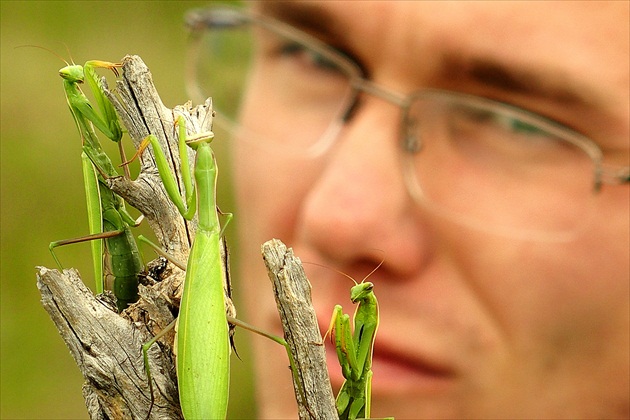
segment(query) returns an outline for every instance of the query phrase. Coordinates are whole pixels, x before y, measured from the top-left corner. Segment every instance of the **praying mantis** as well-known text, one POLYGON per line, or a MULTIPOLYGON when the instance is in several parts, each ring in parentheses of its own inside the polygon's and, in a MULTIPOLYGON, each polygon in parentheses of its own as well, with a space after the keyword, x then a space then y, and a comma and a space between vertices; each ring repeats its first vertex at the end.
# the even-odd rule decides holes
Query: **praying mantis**
POLYGON ((48 248, 60 269, 62 265, 53 250, 59 246, 85 241, 92 241, 92 253, 97 293, 102 293, 104 289, 103 257, 104 253, 102 239, 106 240, 106 247, 111 259, 111 270, 114 277, 114 293, 117 298, 117 307, 120 312, 138 299, 138 275, 142 270, 143 264, 138 248, 129 227, 139 225, 141 218, 136 220, 126 211, 123 199, 105 186, 103 179, 119 175, 103 149, 94 130, 94 126, 119 146, 121 159, 125 160, 121 142, 122 132, 116 113, 109 99, 104 95, 101 83, 96 72, 95 68, 108 68, 118 75, 117 68, 120 64, 95 60, 91 60, 82 65, 67 65, 58 72, 63 80, 64 91, 68 105, 82 140, 82 164, 87 204, 90 235, 79 238, 51 242, 48 248), (93 108, 88 99, 83 93, 79 85, 87 82, 97 102, 101 115, 93 108))
MULTIPOLYGON (((223 277, 226 273, 223 264, 221 247, 224 228, 220 224, 216 199, 217 167, 214 154, 209 144, 215 135, 210 131, 198 134, 188 139, 184 119, 177 116, 175 123, 179 129, 179 148, 185 197, 180 196, 174 176, 170 171, 164 154, 155 137, 151 135, 144 140, 138 149, 137 157, 151 143, 160 175, 167 193, 185 219, 190 220, 198 212, 198 227, 186 267, 186 275, 176 327, 177 373, 181 408, 185 418, 225 418, 227 412, 230 364, 230 345, 223 277), (186 147, 196 149, 193 183, 186 147)), ((146 366, 148 348, 154 343, 157 336, 143 347, 146 366)), ((228 223, 232 214, 226 214, 228 223)), ((150 383, 150 374, 147 368, 150 383)))
POLYGON ((379 315, 378 302, 373 291, 374 287, 373 283, 364 281, 382 265, 383 261, 366 276, 361 283, 357 283, 350 289, 350 296, 352 303, 358 303, 353 320, 353 329, 351 328, 349 315, 343 313, 342 305, 335 305, 330 325, 325 335, 334 334, 334 342, 337 355, 345 380, 338 394, 336 401, 337 410, 340 420, 351 420, 359 418, 370 418, 371 412, 371 382, 373 374, 371 369, 373 351, 376 333, 379 322, 379 315))

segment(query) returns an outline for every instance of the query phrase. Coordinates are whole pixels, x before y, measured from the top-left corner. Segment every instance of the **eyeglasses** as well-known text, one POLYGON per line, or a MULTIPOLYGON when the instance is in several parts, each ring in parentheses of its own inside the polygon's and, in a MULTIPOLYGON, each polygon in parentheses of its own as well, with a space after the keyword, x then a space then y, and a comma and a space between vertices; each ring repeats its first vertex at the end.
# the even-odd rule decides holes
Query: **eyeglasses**
POLYGON ((187 76, 188 93, 198 101, 212 95, 217 115, 215 122, 232 133, 240 141, 249 141, 252 146, 289 156, 318 157, 330 149, 345 123, 351 119, 363 95, 375 95, 402 108, 400 131, 400 148, 405 181, 410 194, 417 203, 462 224, 501 235, 533 240, 567 240, 584 228, 593 217, 596 197, 603 184, 618 184, 630 182, 630 167, 612 167, 604 164, 602 151, 594 141, 543 117, 513 106, 481 97, 441 90, 426 89, 404 96, 365 79, 359 66, 346 56, 317 39, 282 22, 248 11, 223 7, 190 11, 185 18, 191 31, 187 76), (268 117, 239 120, 239 113, 255 112, 267 113, 268 117), (255 103, 261 108, 252 111, 247 95, 264 98, 264 103, 255 103))

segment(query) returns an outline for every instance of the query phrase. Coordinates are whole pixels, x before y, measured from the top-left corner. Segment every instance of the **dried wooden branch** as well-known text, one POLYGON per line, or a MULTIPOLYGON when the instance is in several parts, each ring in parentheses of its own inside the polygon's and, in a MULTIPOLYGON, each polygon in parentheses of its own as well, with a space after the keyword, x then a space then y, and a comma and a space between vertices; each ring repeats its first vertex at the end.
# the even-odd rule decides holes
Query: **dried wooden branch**
MULTIPOLYGON (((39 266, 37 276, 43 305, 53 320, 85 378, 83 393, 91 419, 143 419, 147 416, 150 403, 150 396, 142 359, 141 346, 155 333, 148 330, 148 318, 153 323, 163 323, 173 319, 171 312, 159 313, 160 309, 167 307, 161 296, 151 292, 151 288, 144 288, 143 300, 137 304, 135 309, 124 316, 117 314, 114 306, 96 298, 81 280, 76 270, 66 270, 62 273, 39 266)), ((150 350, 152 371, 156 391, 156 402, 150 417, 175 419, 182 418, 177 391, 175 370, 170 349, 155 346, 150 350)))
MULTIPOLYGON (((159 276, 162 280, 150 286, 140 285, 140 299, 119 315, 106 296, 94 297, 74 270, 59 271, 38 267, 38 285, 42 298, 42 302, 69 348, 85 379, 83 392, 91 419, 125 418, 142 419, 147 417, 151 398, 142 360, 141 345, 169 324, 178 310, 184 272, 169 264, 159 276)), ((321 338, 312 309, 299 309, 310 306, 310 286, 305 278, 298 283, 295 279, 304 277, 301 266, 296 266, 291 251, 269 245, 265 258, 272 279, 278 279, 277 294, 287 340, 290 344, 299 369, 306 401, 299 401, 301 418, 335 418, 334 403, 326 370, 321 338), (303 321, 311 325, 302 333, 303 321), (287 299, 295 301, 285 305, 287 299)), ((190 103, 170 109, 164 106, 154 86, 149 70, 138 56, 127 56, 123 61, 123 75, 113 92, 106 91, 136 146, 150 133, 157 137, 182 188, 176 132, 173 123, 176 115, 182 115, 186 120, 188 133, 207 131, 212 123, 211 101, 192 109, 190 103)), ((137 180, 132 181, 123 177, 112 178, 107 181, 110 188, 143 213, 164 249, 179 260, 186 261, 194 236, 196 221, 186 222, 166 195, 151 152, 147 150, 141 158, 141 171, 137 180)), ((148 353, 154 382, 154 404, 149 418, 181 419, 173 352, 174 333, 163 337, 148 353)))
POLYGON ((285 339, 289 344, 297 366, 301 389, 304 389, 304 401, 302 401, 298 385, 294 383, 300 419, 331 419, 338 418, 331 386, 326 365, 326 358, 323 344, 311 298, 311 287, 300 261, 281 241, 274 239, 263 244, 262 253, 273 288, 283 327, 285 339))

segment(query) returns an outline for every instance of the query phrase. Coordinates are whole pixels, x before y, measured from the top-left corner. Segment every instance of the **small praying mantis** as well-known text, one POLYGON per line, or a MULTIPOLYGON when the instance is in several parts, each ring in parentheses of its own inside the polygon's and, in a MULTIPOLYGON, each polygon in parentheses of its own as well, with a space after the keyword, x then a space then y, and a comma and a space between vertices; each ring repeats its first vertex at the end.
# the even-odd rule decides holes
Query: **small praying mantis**
MULTIPOLYGON (((214 136, 210 130, 187 139, 185 120, 179 115, 174 122, 179 127, 179 148, 185 197, 181 197, 174 177, 169 168, 163 152, 154 136, 150 135, 141 144, 135 157, 140 155, 151 143, 158 169, 167 193, 184 218, 191 220, 197 210, 198 216, 198 227, 186 267, 186 276, 176 326, 177 374, 181 408, 186 419, 225 418, 227 411, 229 386, 230 358, 229 328, 227 319, 224 286, 225 269, 222 254, 224 228, 220 226, 216 197, 217 167, 214 154, 209 144, 214 136), (193 183, 186 147, 196 149, 193 183)), ((143 346, 144 359, 151 391, 152 387, 147 354, 148 348, 158 339, 159 335, 143 346)), ((224 214, 229 222, 231 214, 224 214)))
POLYGON ((341 273, 355 282, 350 291, 350 298, 353 303, 358 303, 353 319, 354 329, 351 328, 349 315, 343 313, 342 305, 335 305, 330 325, 324 337, 329 334, 334 335, 334 341, 337 355, 345 380, 336 399, 336 405, 340 420, 363 418, 370 418, 371 412, 371 382, 373 374, 371 368, 374 343, 379 320, 378 302, 373 291, 374 287, 373 283, 364 281, 382 265, 383 261, 366 276, 360 284, 350 277, 341 273))
POLYGON ((59 71, 63 84, 68 105, 82 140, 82 163, 88 213, 90 235, 79 238, 51 242, 49 248, 57 264, 61 269, 61 264, 54 252, 55 247, 85 241, 92 241, 92 253, 97 293, 102 293, 104 289, 103 250, 103 239, 105 239, 107 251, 111 257, 111 270, 114 277, 114 293, 117 298, 117 307, 120 312, 138 299, 138 274, 142 271, 143 263, 135 241, 130 231, 130 226, 138 226, 142 217, 136 221, 126 210, 123 199, 111 191, 102 181, 106 178, 118 175, 111 161, 104 151, 94 130, 94 126, 119 145, 122 160, 125 160, 121 142, 122 132, 116 113, 109 99, 105 96, 95 68, 108 68, 118 75, 117 68, 122 64, 93 60, 81 65, 68 64, 59 71), (82 91, 79 85, 87 81, 95 98, 101 115, 94 109, 82 91))

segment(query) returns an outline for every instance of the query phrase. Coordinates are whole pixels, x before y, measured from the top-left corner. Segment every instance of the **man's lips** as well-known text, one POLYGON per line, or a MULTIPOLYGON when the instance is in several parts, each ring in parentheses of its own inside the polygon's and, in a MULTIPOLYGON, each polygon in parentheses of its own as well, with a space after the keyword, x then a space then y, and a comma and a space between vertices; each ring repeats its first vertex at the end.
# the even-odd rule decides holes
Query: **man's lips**
MULTIPOLYGON (((455 371, 444 363, 426 355, 421 355, 414 350, 402 347, 397 347, 392 341, 378 340, 374 350, 372 369, 373 373, 372 384, 372 391, 376 394, 397 394, 409 392, 434 393, 445 390, 454 380, 456 376, 455 371)), ((326 348, 326 354, 333 387, 337 390, 344 381, 339 364, 334 346, 327 339, 326 348)))

